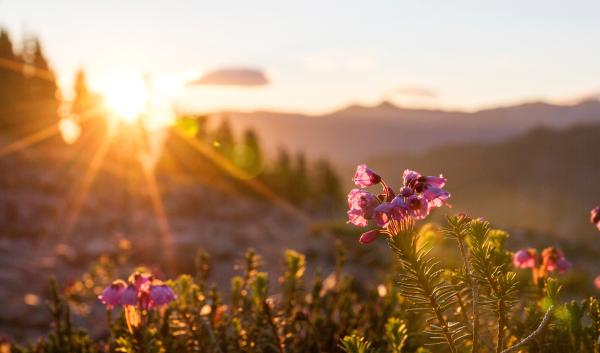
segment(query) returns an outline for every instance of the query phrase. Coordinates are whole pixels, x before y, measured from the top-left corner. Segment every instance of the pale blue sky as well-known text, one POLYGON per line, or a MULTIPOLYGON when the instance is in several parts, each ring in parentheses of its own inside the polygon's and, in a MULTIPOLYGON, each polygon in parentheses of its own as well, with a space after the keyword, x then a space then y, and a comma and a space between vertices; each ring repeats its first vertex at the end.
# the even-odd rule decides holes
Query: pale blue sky
POLYGON ((196 88, 177 93, 180 103, 204 109, 229 107, 248 110, 261 108, 294 111, 323 112, 354 102, 374 104, 387 97, 401 105, 470 109, 537 99, 567 101, 600 92, 600 1, 372 1, 205 1, 163 0, 149 1, 115 0, 93 1, 69 0, 0 0, 0 21, 18 40, 25 32, 40 35, 53 67, 58 71, 63 86, 69 84, 77 67, 84 66, 89 74, 92 86, 100 86, 103 78, 124 70, 147 71, 158 77, 184 77, 223 67, 249 66, 265 70, 272 82, 270 86, 254 88, 196 88))

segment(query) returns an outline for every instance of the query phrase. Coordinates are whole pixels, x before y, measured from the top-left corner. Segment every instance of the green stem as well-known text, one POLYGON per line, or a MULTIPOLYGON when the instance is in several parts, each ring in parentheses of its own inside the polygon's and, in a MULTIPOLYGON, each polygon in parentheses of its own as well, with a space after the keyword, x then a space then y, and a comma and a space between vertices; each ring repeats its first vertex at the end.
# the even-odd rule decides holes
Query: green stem
POLYGON ((542 333, 547 325, 550 321, 554 308, 552 305, 546 312, 542 320, 537 328, 528 336, 519 342, 501 352, 502 353, 508 353, 513 352, 525 345, 542 333))
POLYGON ((470 264, 468 260, 467 250, 465 245, 464 238, 459 236, 457 238, 461 255, 463 259, 464 265, 468 276, 471 282, 472 298, 472 309, 473 313, 472 330, 472 353, 477 352, 479 324, 479 308, 478 297, 479 299, 478 286, 477 281, 473 275, 470 264))

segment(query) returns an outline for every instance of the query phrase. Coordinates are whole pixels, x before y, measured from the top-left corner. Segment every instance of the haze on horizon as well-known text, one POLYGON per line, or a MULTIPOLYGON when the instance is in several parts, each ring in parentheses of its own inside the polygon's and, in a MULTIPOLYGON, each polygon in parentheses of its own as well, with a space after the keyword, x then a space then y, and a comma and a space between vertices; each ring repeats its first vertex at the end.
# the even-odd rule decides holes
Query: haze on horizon
POLYGON ((77 69, 84 66, 92 87, 100 90, 108 77, 149 72, 155 77, 166 106, 174 102, 188 109, 205 110, 233 109, 246 110, 264 109, 320 113, 352 103, 371 105, 385 99, 404 106, 469 110, 538 99, 565 102, 597 95, 600 90, 600 42, 599 4, 591 1, 548 2, 520 1, 411 3, 407 1, 374 1, 367 4, 357 1, 341 3, 312 1, 294 4, 271 1, 257 3, 225 1, 208 4, 196 1, 124 1, 83 2, 72 0, 45 2, 29 0, 1 0, 0 5, 0 25, 8 29, 17 44, 26 33, 39 36, 63 89, 67 92, 77 69), (231 85, 231 74, 244 74, 237 85, 231 85), (193 80, 201 84, 184 86, 184 82, 193 80))

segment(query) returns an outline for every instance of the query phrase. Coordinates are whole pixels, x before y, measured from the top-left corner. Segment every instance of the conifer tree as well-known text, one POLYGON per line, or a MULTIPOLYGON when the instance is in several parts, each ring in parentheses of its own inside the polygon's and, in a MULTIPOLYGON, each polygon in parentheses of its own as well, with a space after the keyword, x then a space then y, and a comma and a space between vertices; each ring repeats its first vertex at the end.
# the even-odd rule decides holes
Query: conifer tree
POLYGON ((213 144, 216 149, 225 157, 230 160, 232 160, 234 155, 234 139, 230 124, 228 119, 225 116, 221 121, 219 126, 214 133, 214 139, 213 144))
POLYGON ((249 129, 244 132, 241 145, 240 143, 236 148, 235 161, 238 166, 251 175, 254 176, 258 175, 261 171, 263 162, 262 155, 258 138, 256 134, 253 130, 249 129))
POLYGON ((32 38, 25 41, 22 57, 25 64, 26 84, 26 89, 30 107, 22 117, 23 121, 19 123, 19 130, 30 132, 43 128, 58 122, 58 111, 59 101, 57 97, 59 94, 55 76, 50 68, 49 64, 44 55, 40 41, 36 38, 32 38))
POLYGON ((13 45, 8 32, 4 29, 0 29, 0 120, 0 129, 5 130, 16 124, 16 118, 15 114, 19 112, 19 108, 27 107, 24 101, 23 86, 24 78, 22 72, 22 63, 20 59, 13 49, 13 45))
POLYGON ((305 200, 309 195, 310 189, 305 155, 301 152, 298 152, 295 157, 293 169, 293 177, 291 191, 292 191, 291 200, 295 202, 301 202, 305 200))
POLYGON ((314 195, 322 199, 321 204, 326 212, 334 212, 336 208, 340 203, 342 196, 339 179, 330 163, 327 159, 320 159, 315 163, 314 182, 314 195))

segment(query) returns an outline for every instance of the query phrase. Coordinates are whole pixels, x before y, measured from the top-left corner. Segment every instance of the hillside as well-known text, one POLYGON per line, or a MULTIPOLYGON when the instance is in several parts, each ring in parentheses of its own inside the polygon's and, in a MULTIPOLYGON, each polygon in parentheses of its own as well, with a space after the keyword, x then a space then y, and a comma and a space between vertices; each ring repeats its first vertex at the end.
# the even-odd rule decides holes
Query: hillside
POLYGON ((579 123, 600 123, 600 103, 597 99, 567 106, 538 102, 471 112, 413 109, 405 109, 386 102, 374 107, 352 106, 327 115, 315 116, 269 112, 255 112, 251 113, 227 112, 218 115, 217 121, 226 115, 235 129, 239 130, 250 127, 257 131, 267 152, 271 152, 282 146, 292 150, 304 150, 310 158, 323 156, 350 163, 374 155, 394 153, 414 153, 454 143, 491 142, 498 142, 523 133, 535 127, 563 128, 579 123))

